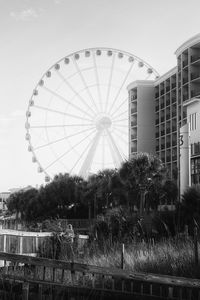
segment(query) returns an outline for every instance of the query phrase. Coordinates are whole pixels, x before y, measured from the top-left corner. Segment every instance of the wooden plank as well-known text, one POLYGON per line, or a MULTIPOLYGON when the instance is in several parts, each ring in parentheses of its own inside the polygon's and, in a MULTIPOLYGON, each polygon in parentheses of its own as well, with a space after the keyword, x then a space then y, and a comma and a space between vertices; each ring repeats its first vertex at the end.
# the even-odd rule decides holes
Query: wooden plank
POLYGON ((22 286, 22 300, 28 300, 29 298, 29 283, 25 282, 24 282, 22 286))
POLYGON ((40 284, 38 286, 38 292, 39 300, 42 300, 43 296, 42 293, 43 295, 43 286, 44 285, 40 284))
POLYGON ((122 279, 131 279, 135 281, 140 281, 159 284, 163 285, 172 286, 194 288, 200 288, 200 280, 196 279, 185 278, 169 276, 166 276, 158 274, 134 273, 123 270, 111 268, 106 268, 94 266, 83 264, 74 263, 70 263, 63 261, 52 260, 43 258, 32 257, 25 255, 12 254, 8 253, 0 252, 0 260, 5 260, 11 261, 14 265, 14 263, 31 265, 40 266, 51 268, 61 269, 68 270, 72 272, 76 272, 94 274, 98 274, 117 278, 122 279))

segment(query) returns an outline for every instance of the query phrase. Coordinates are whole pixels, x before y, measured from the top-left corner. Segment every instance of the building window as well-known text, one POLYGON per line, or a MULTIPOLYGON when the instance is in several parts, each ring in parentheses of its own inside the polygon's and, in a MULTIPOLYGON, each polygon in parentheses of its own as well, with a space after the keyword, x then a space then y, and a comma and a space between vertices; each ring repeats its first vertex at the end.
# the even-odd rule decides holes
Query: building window
POLYGON ((200 142, 196 143, 191 144, 191 156, 200 155, 200 142))
POLYGON ((191 114, 190 114, 189 120, 190 124, 190 131, 196 130, 197 124, 197 114, 195 113, 191 114))
POLYGON ((200 184, 200 157, 198 158, 192 159, 191 162, 191 184, 193 185, 200 184))

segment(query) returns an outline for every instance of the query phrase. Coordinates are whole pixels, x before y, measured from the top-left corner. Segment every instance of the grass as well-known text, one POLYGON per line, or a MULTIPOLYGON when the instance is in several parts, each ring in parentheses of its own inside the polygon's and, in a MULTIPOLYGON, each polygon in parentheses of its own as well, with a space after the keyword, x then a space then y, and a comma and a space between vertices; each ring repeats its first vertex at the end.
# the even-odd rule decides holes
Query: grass
MULTIPOLYGON (((125 246, 124 261, 125 270, 133 272, 143 272, 160 274, 192 278, 200 278, 200 267, 194 263, 194 245, 192 239, 169 239, 158 242, 153 245, 148 243, 135 243, 133 242, 125 246)), ((76 253, 74 259, 77 262, 104 267, 111 267, 120 268, 121 262, 121 243, 116 243, 112 246, 105 242, 103 246, 101 243, 101 250, 96 243, 92 243, 87 247, 85 247, 85 251, 81 256, 76 253)), ((61 259, 69 260, 65 250, 61 256, 61 259)), ((200 256, 200 250, 199 252, 199 258, 200 256)))

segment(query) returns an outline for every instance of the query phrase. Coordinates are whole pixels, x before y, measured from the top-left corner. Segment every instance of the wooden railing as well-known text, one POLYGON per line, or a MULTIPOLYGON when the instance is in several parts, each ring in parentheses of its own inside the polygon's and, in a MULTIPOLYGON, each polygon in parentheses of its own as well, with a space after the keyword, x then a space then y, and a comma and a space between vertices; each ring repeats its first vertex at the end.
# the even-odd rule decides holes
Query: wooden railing
MULTIPOLYGON (((5 230, 0 230, 0 252, 3 252, 15 254, 23 254, 31 256, 36 256, 37 252, 38 254, 39 249, 43 249, 43 246, 46 239, 52 236, 52 232, 31 232, 12 230, 9 229, 5 230)), ((76 235, 77 242, 76 246, 80 249, 81 249, 88 239, 88 235, 83 235, 77 234, 79 235, 76 235)))
POLYGON ((21 254, 35 254, 37 253, 39 248, 43 243, 46 238, 51 236, 53 234, 50 232, 30 232, 13 230, 7 229, 0 230, 0 251, 3 252, 21 254))
MULTIPOLYGON (((63 261, 52 260, 21 255, 11 254, 0 252, 0 260, 4 261, 4 265, 1 268, 0 276, 1 282, 17 283, 22 285, 23 300, 29 299, 29 289, 33 290, 33 286, 37 286, 37 294, 41 300, 44 287, 54 287, 54 296, 55 294, 55 288, 61 287, 65 290, 66 289, 72 293, 78 290, 78 295, 86 295, 91 294, 91 291, 95 291, 95 295, 102 294, 118 295, 120 299, 169 299, 192 300, 200 300, 200 280, 174 277, 153 274, 139 273, 135 273, 124 270, 110 268, 106 268, 77 263, 71 263, 63 261)), ((59 299, 65 299, 60 297, 59 299)))

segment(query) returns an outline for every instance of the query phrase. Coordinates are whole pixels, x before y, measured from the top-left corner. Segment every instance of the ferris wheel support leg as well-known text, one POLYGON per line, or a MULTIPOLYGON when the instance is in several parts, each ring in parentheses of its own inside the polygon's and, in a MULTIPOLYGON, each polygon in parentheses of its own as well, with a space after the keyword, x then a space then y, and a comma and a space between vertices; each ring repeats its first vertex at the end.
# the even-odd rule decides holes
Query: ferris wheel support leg
POLYGON ((99 141, 99 140, 101 136, 101 131, 98 131, 95 136, 93 140, 93 142, 84 161, 79 173, 79 176, 83 176, 81 177, 86 178, 91 167, 94 157, 99 141))

